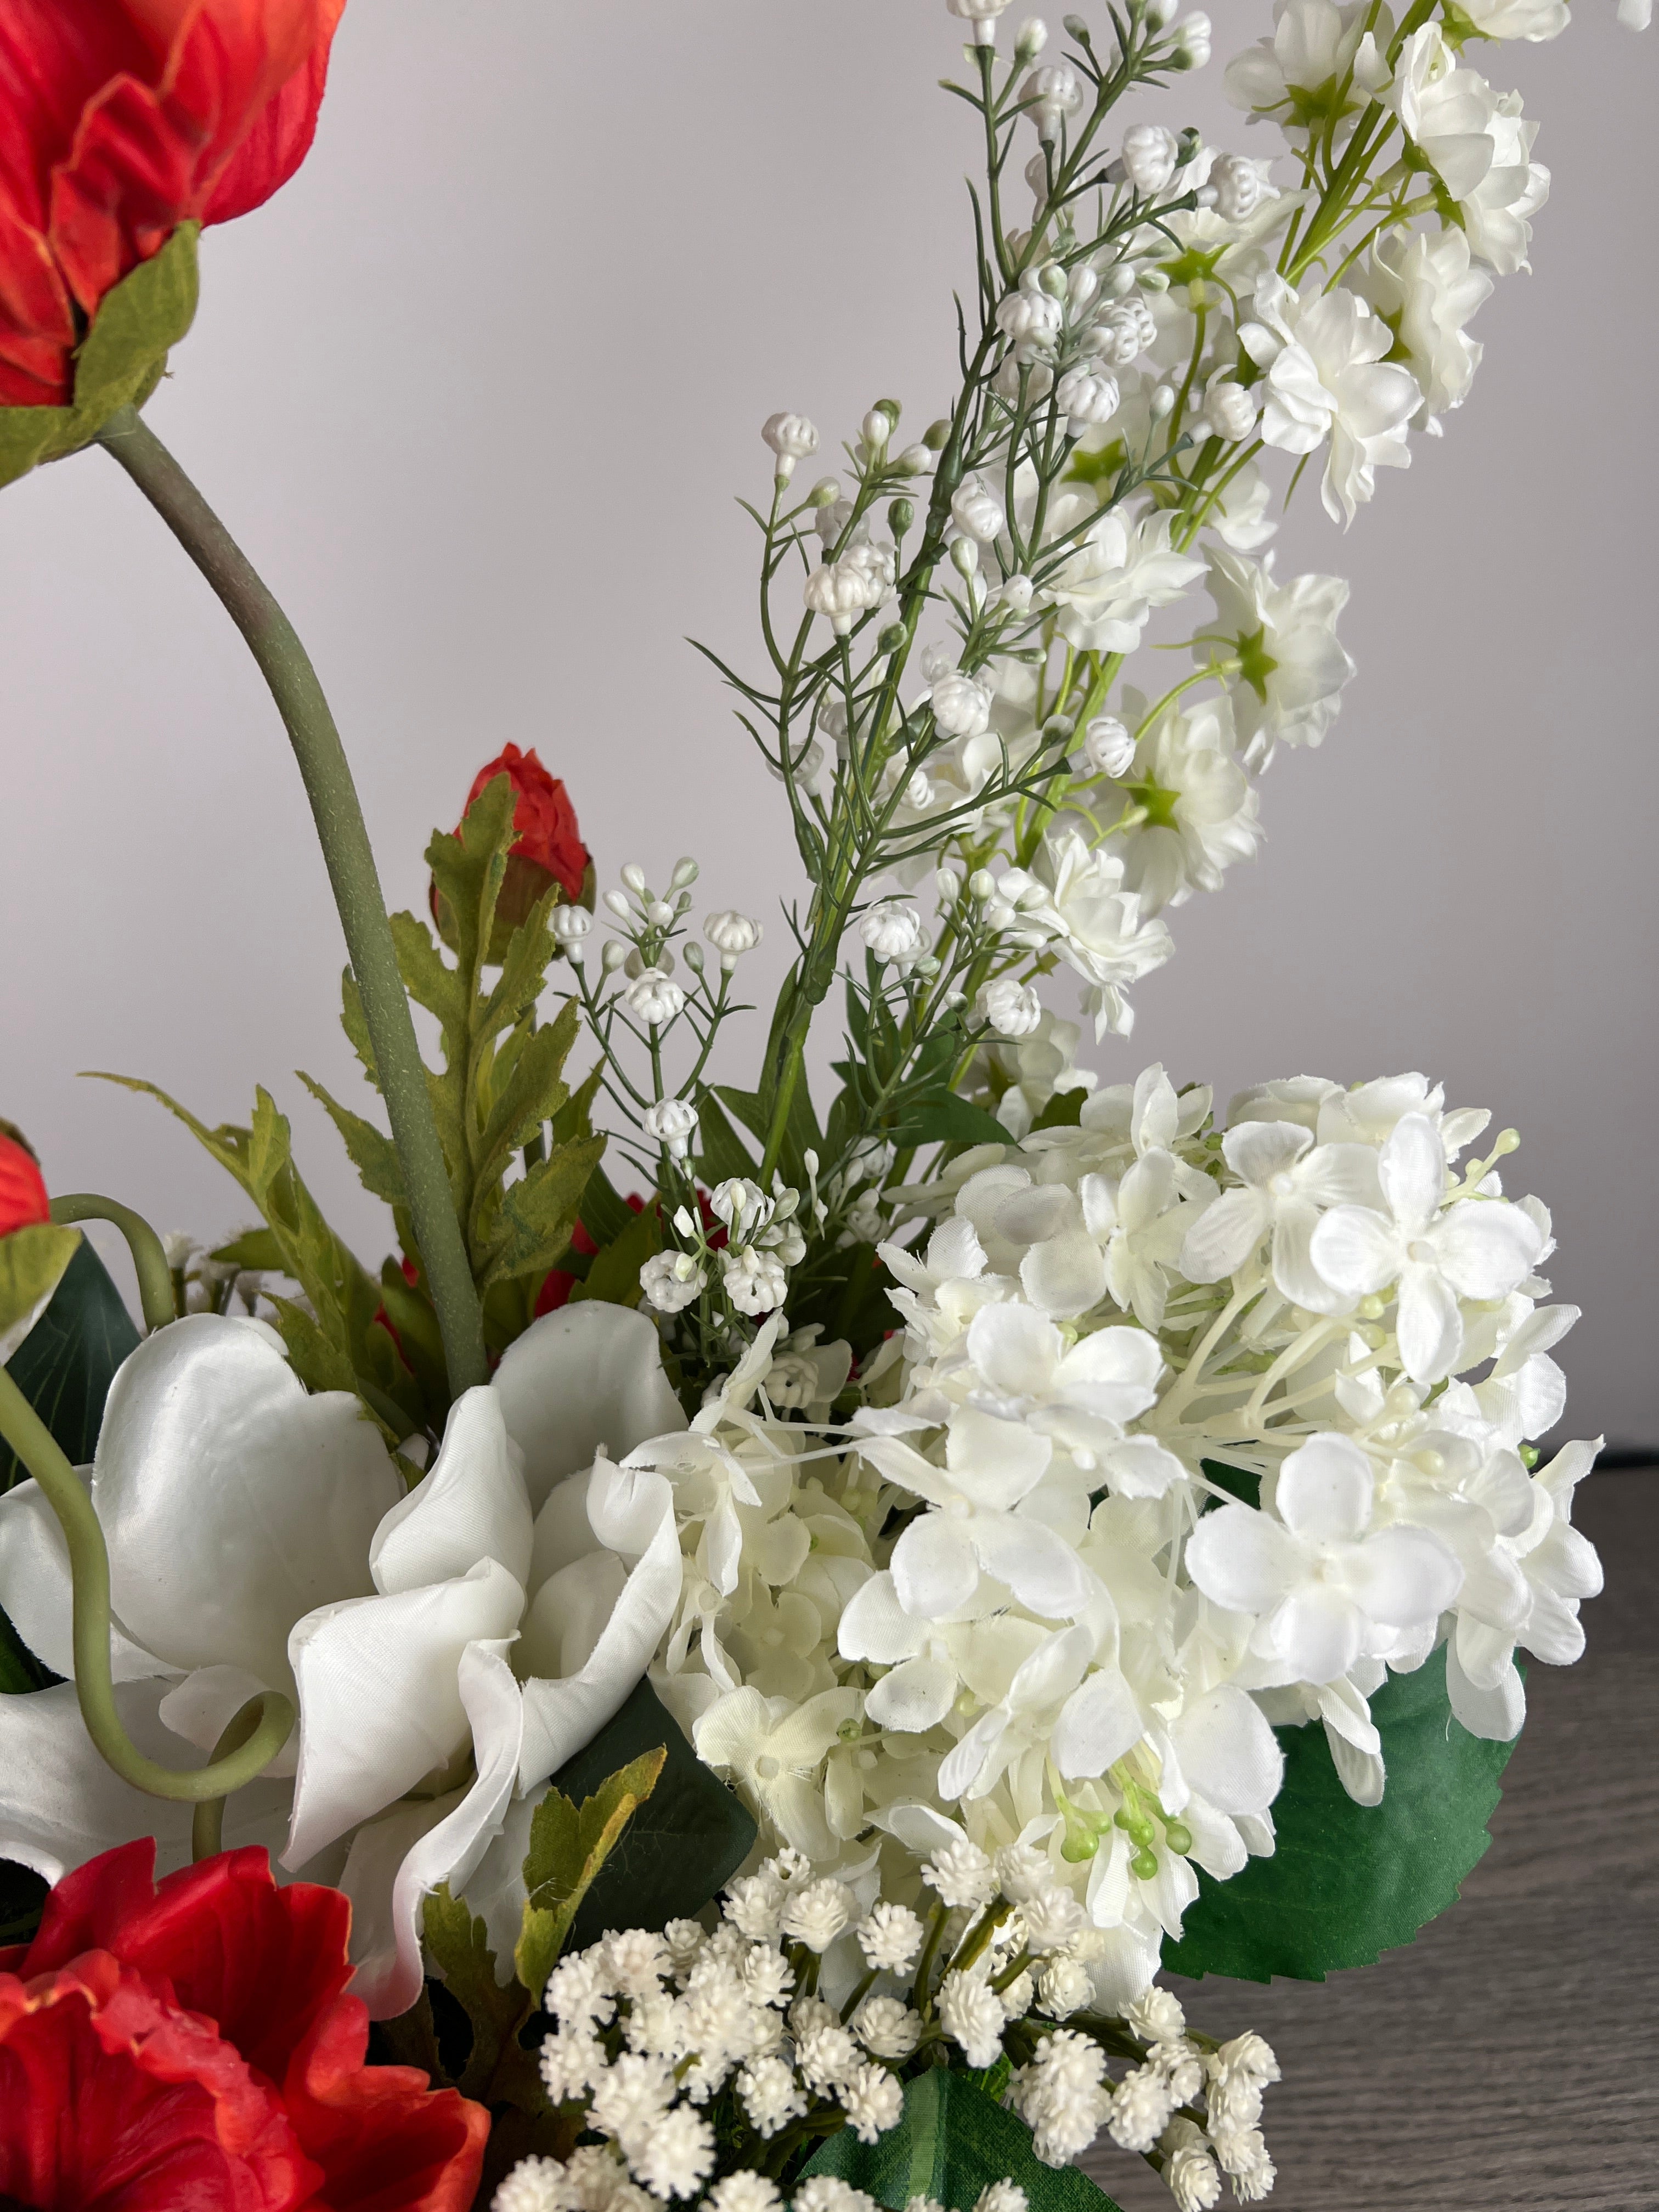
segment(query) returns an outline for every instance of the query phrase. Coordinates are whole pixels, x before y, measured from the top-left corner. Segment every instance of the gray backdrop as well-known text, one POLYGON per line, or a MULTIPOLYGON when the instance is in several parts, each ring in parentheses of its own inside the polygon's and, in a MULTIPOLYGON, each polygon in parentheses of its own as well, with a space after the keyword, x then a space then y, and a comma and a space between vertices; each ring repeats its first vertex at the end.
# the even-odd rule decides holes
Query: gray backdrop
MULTIPOLYGON (((636 0, 626 9, 540 0, 351 0, 313 158, 270 208, 205 240, 203 312, 150 415, 247 546, 308 640, 339 714, 393 902, 420 900, 428 830, 453 821, 476 766, 513 738, 568 777, 601 870, 696 854, 710 901, 763 914, 777 956, 776 901, 793 883, 781 794, 754 761, 688 633, 752 663, 751 534, 732 498, 766 495, 759 421, 781 405, 810 411, 832 449, 877 395, 901 397, 914 434, 946 397, 973 118, 934 88, 960 47, 941 0, 636 0)), ((1556 185, 1535 236, 1536 275, 1504 282, 1475 326, 1489 353, 1471 402, 1341 538, 1304 486, 1279 562, 1352 577, 1345 635, 1361 672, 1323 751, 1281 757, 1263 787, 1264 855, 1173 916, 1178 957, 1140 988, 1135 1036, 1098 1053, 1108 1081, 1154 1058, 1218 1088, 1302 1069, 1349 1079, 1416 1066, 1524 1131, 1510 1183, 1547 1198, 1563 1243, 1554 1279, 1588 1314, 1566 1350, 1577 1431, 1659 1441, 1652 1359, 1653 580, 1655 260, 1650 139, 1659 43, 1618 30, 1609 0, 1582 0, 1577 23, 1552 46, 1486 48, 1488 73, 1524 88, 1556 185)), ((120 471, 95 452, 43 472, 0 497, 0 626, 6 861, 0 872, 0 1107, 33 1133, 55 1188, 107 1189, 163 1225, 217 1236, 246 1218, 240 1194, 155 1106, 74 1077, 89 1066, 149 1075, 210 1119, 244 1118, 258 1079, 292 1112, 306 1173, 341 1225, 377 1259, 387 1233, 290 1071, 303 1066, 362 1103, 333 1017, 342 947, 296 775, 268 700, 222 615, 120 471)), ((1219 59, 1267 25, 1267 0, 1220 0, 1217 63, 1159 108, 1255 151, 1221 98, 1219 59)))

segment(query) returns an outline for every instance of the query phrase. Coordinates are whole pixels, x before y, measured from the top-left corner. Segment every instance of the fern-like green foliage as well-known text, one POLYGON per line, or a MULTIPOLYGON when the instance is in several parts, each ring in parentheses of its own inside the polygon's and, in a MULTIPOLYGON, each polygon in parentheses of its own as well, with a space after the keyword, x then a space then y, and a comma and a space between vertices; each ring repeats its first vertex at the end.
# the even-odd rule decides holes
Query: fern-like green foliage
MULTIPOLYGON (((514 793, 505 775, 480 794, 456 833, 434 835, 426 856, 452 927, 453 962, 428 924, 405 912, 391 917, 406 989, 440 1024, 443 1068, 427 1074, 456 1210, 483 1305, 487 1343, 498 1354, 528 1326, 543 1280, 564 1255, 605 1143, 590 1122, 599 1069, 573 1092, 563 1076, 580 1019, 574 999, 544 1028, 536 1010, 556 946, 549 918, 562 893, 556 885, 506 941, 497 973, 488 974, 496 908, 514 839, 514 793)), ((307 1304, 277 1300, 278 1323, 296 1371, 312 1389, 355 1389, 395 1441, 422 1429, 441 1433, 450 1397, 436 1316, 425 1282, 397 1152, 383 1130, 301 1073, 301 1079, 329 1113, 366 1189, 392 1207, 407 1268, 392 1257, 372 1277, 329 1226, 293 1163, 289 1124, 261 1088, 251 1127, 209 1127, 151 1083, 116 1076, 108 1079, 160 1099, 238 1181, 266 1224, 220 1255, 299 1281, 307 1304)), ((370 1082, 379 1089, 374 1055, 350 970, 343 978, 343 1024, 370 1082)))

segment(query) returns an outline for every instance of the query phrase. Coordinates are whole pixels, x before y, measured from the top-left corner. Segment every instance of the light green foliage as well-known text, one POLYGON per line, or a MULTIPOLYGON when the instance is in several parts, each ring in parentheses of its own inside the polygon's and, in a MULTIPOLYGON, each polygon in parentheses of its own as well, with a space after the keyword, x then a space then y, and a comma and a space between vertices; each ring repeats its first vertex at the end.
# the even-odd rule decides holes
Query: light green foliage
POLYGON ((198 304, 197 223, 182 224, 159 252, 132 271, 105 296, 77 356, 72 405, 0 408, 0 487, 15 480, 41 464, 88 445, 112 415, 129 404, 143 406, 165 371, 167 353, 189 331, 198 304))
POLYGON ((642 1753, 608 1780, 580 1806, 551 1786, 532 1817, 530 1847, 523 1865, 527 1899, 514 1961, 520 1981, 532 1993, 543 1990, 591 1886, 637 1808, 653 1790, 667 1758, 665 1747, 642 1753))
POLYGON ((81 1231, 46 1222, 28 1224, 0 1238, 0 1334, 4 1333, 25 1319, 56 1291, 82 1241, 81 1231))
POLYGON ((483 1920, 472 1915, 465 1900, 453 1898, 447 1884, 440 1884, 428 1897, 424 1905, 423 1936, 427 1954, 452 1997, 465 2010, 473 2027, 471 2055, 457 2081, 463 2094, 491 2106, 506 2103, 538 2116, 551 2112, 533 2057, 519 2039, 532 2008, 529 1991, 514 1977, 499 1983, 496 1962, 483 1920))
POLYGON ((969 2212, 986 2186, 1009 2179, 1025 2191, 1032 2212, 1118 2212, 1115 2204, 1096 2184, 1071 2166, 1050 2167, 1035 2159, 1030 2128, 963 2073, 936 2067, 908 2083, 901 2123, 866 2146, 845 2127, 818 2148, 798 2179, 820 2174, 838 2176, 895 2212, 916 2197, 929 2197, 954 2212, 969 2212))
POLYGON ((1453 1717, 1446 1696, 1443 1650, 1413 1674, 1392 1675, 1370 1704, 1382 1741, 1388 1781, 1381 1804, 1362 1808, 1347 1796, 1335 1771, 1322 1726, 1279 1729, 1285 1757, 1285 1782, 1273 1808, 1277 1841, 1272 1856, 1252 1857, 1239 1874, 1218 1884, 1200 1875, 1200 1897, 1185 1917, 1183 1941, 1164 1950, 1165 1968, 1190 1977, 1212 1972, 1265 1983, 1275 1975, 1320 1981, 1332 1970, 1371 1964, 1383 1950, 1410 1942, 1421 1927, 1455 1902, 1462 1881, 1488 1847, 1487 1823, 1500 1798, 1499 1778, 1514 1747, 1473 1737, 1453 1717))

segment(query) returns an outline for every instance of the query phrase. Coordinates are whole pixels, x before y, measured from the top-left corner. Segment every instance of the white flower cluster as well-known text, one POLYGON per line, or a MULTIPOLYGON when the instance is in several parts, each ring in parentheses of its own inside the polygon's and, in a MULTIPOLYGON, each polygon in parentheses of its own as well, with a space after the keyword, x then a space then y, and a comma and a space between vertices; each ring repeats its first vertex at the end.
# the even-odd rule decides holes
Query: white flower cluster
MULTIPOLYGON (((545 1989, 545 2007, 557 2025, 543 2044, 539 2066, 550 2098, 603 2141, 557 2160, 525 2160, 496 2192, 494 2212, 652 2212, 679 2198, 708 2203, 717 2212, 783 2212, 778 2181, 798 2154, 842 2125, 871 2143, 902 2118, 904 2068, 951 2057, 981 2069, 1017 2056, 1009 2100, 1032 2127, 1037 2156, 1055 2166, 1071 2162, 1100 2134, 1152 2159, 1182 2207, 1212 2205, 1224 2171, 1242 2203, 1266 2194, 1274 2174, 1258 2130, 1263 2086, 1279 2077, 1271 2051, 1255 2035, 1223 2045, 1188 2033, 1181 2006, 1167 1990, 1152 1987, 1120 2018, 1084 2017, 1091 1984, 1077 1960, 1090 1936, 1073 1892, 1054 1882, 1042 1852, 1018 1843, 990 1857, 960 1835, 935 1850, 921 1877, 935 1895, 930 1921, 878 1895, 872 1860, 848 1881, 817 1874, 806 1856, 787 1847, 729 1884, 712 1934, 693 1921, 616 1934, 559 1962, 545 1989), (757 2138, 769 2171, 720 2168, 735 2154, 753 2156, 757 2138), (1116 2081, 1107 2072, 1107 2046, 1135 2063, 1116 2081)), ((794 2191, 794 2212, 866 2212, 871 2200, 832 2177, 813 2177, 794 2191)), ((1006 2180, 983 2191, 974 2212, 1026 2212, 1024 2193, 1006 2180)))
POLYGON ((753 1319, 781 1310, 787 1293, 788 1271, 804 1258, 806 1247, 796 1218, 800 1195, 778 1178, 771 1198, 749 1178, 731 1178, 719 1184, 708 1197, 707 1224, 684 1205, 672 1217, 679 1247, 654 1256, 641 1267, 641 1284, 647 1301, 659 1312, 672 1315, 694 1304, 714 1276, 733 1311, 753 1319))
MULTIPOLYGON (((1531 1443, 1560 1419, 1565 1385, 1549 1352, 1575 1320, 1536 1273, 1553 1246, 1544 1207, 1504 1196, 1497 1168, 1514 1134, 1459 1167, 1488 1117, 1453 1110, 1420 1075, 1343 1089, 1310 1078, 1267 1085, 1237 1099, 1224 1134, 1210 1127, 1209 1098, 1149 1068, 1136 1083, 1083 1094, 1078 1122, 968 1153, 908 1201, 939 1218, 921 1252, 884 1247, 905 1327, 866 1370, 851 1446, 811 1443, 811 1427, 766 1411, 770 1340, 758 1344, 711 1434, 684 1439, 672 1480, 686 1568, 682 1608, 654 1677, 709 1762, 731 1775, 774 1832, 843 1881, 878 1850, 890 1893, 907 1898, 918 1858, 951 1845, 977 1868, 1012 1845, 1030 1846, 1075 1913, 1055 1990, 1117 2011, 1146 1989, 1205 1871, 1220 1880, 1271 1848, 1282 1759, 1272 1725, 1321 1720, 1349 1794, 1375 1803, 1386 1785, 1371 1694, 1443 1645, 1454 1712, 1476 1735, 1512 1737, 1525 1710, 1516 1649, 1563 1664, 1583 1650, 1578 1607, 1601 1583, 1595 1551, 1571 1526, 1571 1496, 1596 1447, 1570 1443, 1542 1468, 1531 1443)), ((984 1989, 963 1992, 963 2048, 994 2031, 984 1989)), ((846 1373, 837 1361, 817 1418, 846 1373)))

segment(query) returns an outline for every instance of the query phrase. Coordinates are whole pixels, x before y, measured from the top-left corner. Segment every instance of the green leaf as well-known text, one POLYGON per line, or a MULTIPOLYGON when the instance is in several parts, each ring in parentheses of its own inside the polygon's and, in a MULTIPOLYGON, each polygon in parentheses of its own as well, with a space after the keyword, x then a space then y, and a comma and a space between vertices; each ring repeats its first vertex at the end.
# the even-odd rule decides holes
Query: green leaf
POLYGON ((129 404, 143 406, 161 378, 168 352, 189 331, 198 302, 197 239, 200 225, 181 224, 156 253, 140 264, 105 295, 76 356, 73 402, 70 406, 0 407, 0 486, 14 481, 43 461, 58 458, 88 445, 112 415, 129 404))
POLYGON ((641 1754, 610 1778, 579 1807, 551 1786, 532 1816, 529 1850, 522 1866, 527 1896, 514 1960, 518 1978, 534 1996, 542 1992, 563 1947, 581 1903, 639 1806, 649 1797, 666 1760, 665 1745, 641 1754))
POLYGON ((1057 1092, 1048 1100, 1032 1123, 1034 1130, 1079 1126, 1082 1104, 1090 1093, 1079 1087, 1057 1092))
POLYGON ((1211 1973, 1262 1982, 1275 1975, 1320 1981, 1331 1971, 1373 1963, 1382 1951, 1410 1942, 1419 1929, 1455 1902, 1462 1882, 1488 1847, 1487 1823, 1500 1798, 1499 1778, 1514 1747, 1473 1737, 1453 1717, 1447 1697, 1443 1648, 1413 1674, 1392 1675, 1371 1701, 1372 1717, 1382 1738, 1388 1783, 1380 1805, 1362 1808, 1347 1796, 1336 1773, 1322 1725, 1278 1729, 1286 1763, 1284 1785, 1273 1809, 1278 1844, 1272 1856, 1250 1858, 1240 1873, 1224 1883, 1200 1875, 1200 1897, 1186 1915, 1182 1941, 1163 1954, 1165 1969, 1191 1977, 1211 1973))
POLYGON ((393 1142, 368 1121, 337 1103, 324 1087, 303 1071, 298 1071, 299 1079, 330 1115, 366 1191, 395 1208, 409 1204, 401 1167, 393 1142))
POLYGON ((580 1212, 583 1223, 595 1245, 602 1249, 612 1243, 626 1231, 635 1213, 611 1183, 602 1167, 595 1167, 585 1191, 580 1212))
POLYGON ((1008 1131, 988 1111, 953 1093, 943 1091, 920 1097, 905 1097, 897 1123, 889 1133, 893 1143, 901 1149, 918 1148, 935 1144, 977 1145, 992 1143, 1006 1146, 1012 1142, 1008 1131))
POLYGON ((585 1279, 572 1290, 571 1303, 588 1299, 635 1307, 641 1296, 640 1272, 647 1261, 663 1249, 662 1224, 655 1204, 647 1204, 640 1213, 629 1212, 628 1226, 592 1261, 585 1279))
POLYGON ((47 1222, 32 1223, 0 1237, 0 1336, 24 1322, 54 1294, 82 1240, 80 1230, 47 1222))
POLYGON ((696 1100, 701 1149, 696 1162, 703 1180, 711 1187, 731 1177, 754 1179, 757 1164, 738 1135, 711 1088, 700 1086, 696 1100))
MULTIPOLYGON (((8 1364, 7 1372, 45 1423, 72 1466, 85 1466, 93 1459, 107 1394, 117 1369, 139 1344, 139 1334, 117 1289, 91 1243, 82 1238, 46 1310, 8 1364)), ((0 1492, 26 1478, 27 1471, 0 1441, 0 1492)))
POLYGON ((544 1273, 562 1257, 574 1231, 588 1182, 604 1152, 605 1138, 595 1135, 560 1147, 502 1192, 495 1231, 488 1252, 481 1288, 517 1276, 544 1273))
POLYGON ((647 1681, 641 1680, 612 1720, 552 1778, 553 1787, 571 1802, 589 1798, 616 1771, 646 1752, 665 1749, 666 1761, 654 1789, 627 1826, 582 1900, 568 1940, 576 1948, 598 1942, 607 1927, 660 1929, 672 1918, 691 1917, 716 1895, 750 1853, 757 1835, 756 1822, 739 1800, 697 1757, 678 1725, 647 1681))
POLYGON ((453 1898, 447 1884, 440 1884, 424 1900, 422 1931, 426 1954, 441 1974, 446 1988, 467 2013, 473 2027, 473 2050, 458 2082, 463 2094, 489 2105, 505 2102, 537 2115, 552 2112, 534 2060, 520 2042, 520 2033, 532 2008, 529 1992, 514 1978, 500 1984, 484 1921, 472 1915, 465 1900, 453 1898))
POLYGON ((1075 2167, 1043 2166, 1035 2156, 1030 2128, 962 2072, 935 2067, 907 2084, 902 2121, 866 2146, 847 2127, 830 2137, 808 2160, 797 2180, 820 2174, 836 2176, 870 2195, 890 2212, 901 2212, 915 2196, 930 2197, 951 2212, 970 2212, 982 2190, 991 2184, 1010 2179, 1025 2191, 1032 2212, 1118 2212, 1115 2202, 1075 2167))
POLYGON ((283 1255, 276 1237, 268 1228, 252 1230, 212 1252, 209 1256, 216 1262, 253 1272, 282 1273, 284 1270, 283 1255))

